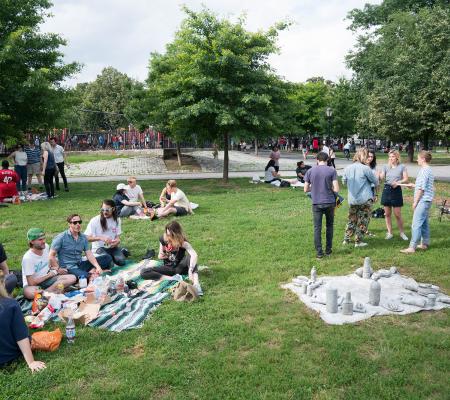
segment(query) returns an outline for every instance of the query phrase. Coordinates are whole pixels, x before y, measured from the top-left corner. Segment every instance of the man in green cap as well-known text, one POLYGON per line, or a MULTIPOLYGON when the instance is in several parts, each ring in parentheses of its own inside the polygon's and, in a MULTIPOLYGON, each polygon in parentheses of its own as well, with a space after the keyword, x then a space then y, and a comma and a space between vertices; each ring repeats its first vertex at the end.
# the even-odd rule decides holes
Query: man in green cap
POLYGON ((76 275, 68 274, 67 270, 61 269, 57 270, 50 267, 49 260, 49 247, 45 240, 45 232, 39 228, 31 228, 27 233, 27 239, 30 247, 23 257, 22 262, 22 276, 23 280, 24 296, 29 299, 33 299, 37 290, 44 289, 50 292, 56 292, 58 284, 63 284, 65 288, 76 282, 76 275))

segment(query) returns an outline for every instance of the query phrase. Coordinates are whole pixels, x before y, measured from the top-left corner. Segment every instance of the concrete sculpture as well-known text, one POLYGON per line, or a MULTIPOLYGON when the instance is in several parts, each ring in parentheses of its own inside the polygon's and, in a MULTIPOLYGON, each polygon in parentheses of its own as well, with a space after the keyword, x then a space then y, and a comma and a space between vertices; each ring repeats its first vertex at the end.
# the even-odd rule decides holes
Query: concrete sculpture
POLYGON ((381 288, 381 287, 380 283, 374 280, 371 283, 369 291, 369 304, 370 304, 374 306, 378 306, 380 302, 381 288))
POLYGON ((346 292, 345 300, 343 301, 342 306, 342 314, 345 315, 353 315, 353 303, 351 299, 351 292, 346 292))
POLYGON ((330 313, 337 313, 338 311, 338 293, 337 289, 329 285, 326 289, 326 311, 330 313))

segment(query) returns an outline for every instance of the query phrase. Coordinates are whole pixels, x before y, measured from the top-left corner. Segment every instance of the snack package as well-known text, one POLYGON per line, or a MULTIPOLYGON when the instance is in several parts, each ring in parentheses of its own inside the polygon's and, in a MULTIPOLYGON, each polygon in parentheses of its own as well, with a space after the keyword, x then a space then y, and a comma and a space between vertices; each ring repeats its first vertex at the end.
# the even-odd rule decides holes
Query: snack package
POLYGON ((62 334, 59 328, 55 329, 57 330, 51 331, 41 331, 33 333, 32 336, 31 347, 33 351, 55 351, 59 346, 61 342, 62 338, 62 334))

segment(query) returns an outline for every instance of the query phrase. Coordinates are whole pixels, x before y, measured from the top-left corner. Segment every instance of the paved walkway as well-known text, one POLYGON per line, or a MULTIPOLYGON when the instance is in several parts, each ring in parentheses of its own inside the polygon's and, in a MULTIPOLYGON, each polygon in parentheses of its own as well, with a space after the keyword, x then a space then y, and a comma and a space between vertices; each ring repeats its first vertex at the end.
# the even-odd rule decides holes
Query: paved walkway
MULTIPOLYGON (((223 159, 223 152, 219 152, 219 159, 214 159, 211 151, 194 151, 187 154, 195 157, 202 168, 202 172, 196 172, 168 171, 161 156, 153 154, 144 155, 141 153, 135 157, 93 161, 73 165, 66 171, 71 182, 120 181, 126 180, 128 176, 133 175, 142 180, 192 179, 216 179, 222 177, 223 159)), ((231 151, 229 155, 230 160, 229 167, 229 177, 251 177, 255 175, 263 176, 265 166, 268 160, 268 151, 263 151, 257 156, 252 152, 231 151)), ((280 170, 283 176, 295 176, 296 162, 303 158, 300 153, 282 153, 280 161, 280 170)), ((436 179, 450 182, 450 166, 433 166, 436 179)), ((352 162, 345 159, 336 159, 336 166, 339 176, 345 167, 352 162)), ((419 169, 418 164, 407 164, 409 176, 415 178, 419 169)), ((316 161, 312 158, 307 158, 307 164, 314 165, 316 161)), ((380 167, 385 164, 384 160, 379 163, 380 167)))

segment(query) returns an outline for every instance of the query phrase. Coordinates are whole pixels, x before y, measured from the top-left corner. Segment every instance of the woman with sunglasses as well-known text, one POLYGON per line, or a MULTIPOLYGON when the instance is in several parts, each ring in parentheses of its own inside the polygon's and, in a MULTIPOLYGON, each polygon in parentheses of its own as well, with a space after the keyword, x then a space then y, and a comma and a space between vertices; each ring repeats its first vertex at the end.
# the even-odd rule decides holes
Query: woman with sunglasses
POLYGON ((121 266, 125 265, 125 257, 120 246, 121 224, 121 219, 118 218, 114 201, 106 198, 102 203, 100 211, 100 214, 90 220, 84 233, 88 238, 89 242, 93 242, 92 247, 92 252, 97 255, 105 254, 109 254, 112 258, 115 264, 121 266))
POLYGON ((182 275, 188 275, 196 290, 199 296, 204 295, 199 282, 197 264, 198 256, 196 252, 188 241, 180 224, 175 220, 165 226, 164 234, 159 239, 160 243, 159 248, 158 261, 152 261, 152 266, 142 269, 140 274, 143 279, 156 280, 180 280, 182 275))

